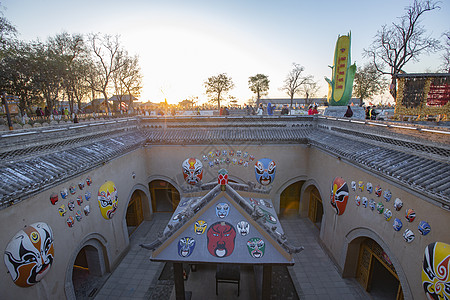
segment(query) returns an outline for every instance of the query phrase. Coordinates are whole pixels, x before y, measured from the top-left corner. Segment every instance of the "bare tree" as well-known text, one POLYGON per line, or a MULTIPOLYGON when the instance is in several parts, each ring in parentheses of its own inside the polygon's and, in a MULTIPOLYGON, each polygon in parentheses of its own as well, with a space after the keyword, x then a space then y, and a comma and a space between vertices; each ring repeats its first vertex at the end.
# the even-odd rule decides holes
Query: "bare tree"
POLYGON ((257 102, 256 100, 256 105, 259 106, 261 96, 267 95, 269 88, 269 82, 270 82, 267 75, 261 74, 257 74, 257 75, 249 77, 248 83, 251 91, 256 94, 257 102))
POLYGON ((309 75, 303 77, 302 72, 304 71, 304 67, 299 65, 300 64, 293 63, 293 69, 289 73, 284 81, 284 86, 280 89, 285 92, 290 98, 291 102, 290 103, 290 107, 294 106, 293 105, 293 99, 295 95, 300 93, 303 85, 310 84, 313 80, 313 76, 309 75))
POLYGON ((355 74, 353 90, 354 95, 360 98, 362 103, 366 99, 374 95, 381 94, 383 91, 383 87, 387 86, 387 82, 383 74, 377 71, 375 67, 371 62, 358 69, 358 70, 355 74))
POLYGON ((311 97, 315 97, 318 92, 320 88, 320 87, 317 81, 314 81, 312 75, 311 77, 311 81, 303 85, 302 86, 300 92, 301 93, 305 96, 305 104, 308 105, 309 103, 309 98, 311 97))
POLYGON ((113 78, 116 94, 119 97, 119 101, 122 102, 122 95, 128 95, 129 99, 128 108, 131 109, 133 108, 133 97, 139 97, 142 87, 142 75, 141 70, 139 64, 139 57, 135 56, 131 57, 127 56, 123 58, 124 62, 123 66, 113 75, 113 78))
POLYGON ((441 66, 443 72, 447 72, 450 73, 450 31, 448 31, 444 33, 443 36, 445 40, 444 47, 444 53, 442 56, 442 58, 443 62, 441 66))
POLYGON ((107 35, 101 36, 98 34, 90 34, 89 37, 90 49, 92 52, 92 57, 94 64, 91 76, 86 77, 89 81, 90 86, 93 90, 102 94, 107 104, 107 108, 110 113, 111 110, 108 101, 108 93, 111 89, 113 74, 123 67, 124 63, 125 63, 124 56, 126 56, 126 52, 121 46, 118 35, 114 36, 107 35))
POLYGON ((378 31, 373 42, 369 48, 364 50, 364 55, 370 58, 378 72, 392 76, 390 90, 392 96, 396 99, 396 79, 395 75, 403 71, 403 68, 410 60, 417 61, 419 56, 424 53, 431 53, 439 49, 439 41, 426 34, 426 29, 419 23, 424 13, 440 8, 435 0, 414 0, 413 4, 407 7, 405 15, 399 18, 399 23, 392 23, 392 25, 383 25, 381 30, 378 31))
POLYGON ((206 94, 210 97, 210 101, 218 104, 218 108, 220 111, 220 102, 225 94, 234 87, 234 84, 231 77, 228 77, 226 73, 223 73, 216 76, 209 77, 207 81, 203 83, 206 88, 206 94))

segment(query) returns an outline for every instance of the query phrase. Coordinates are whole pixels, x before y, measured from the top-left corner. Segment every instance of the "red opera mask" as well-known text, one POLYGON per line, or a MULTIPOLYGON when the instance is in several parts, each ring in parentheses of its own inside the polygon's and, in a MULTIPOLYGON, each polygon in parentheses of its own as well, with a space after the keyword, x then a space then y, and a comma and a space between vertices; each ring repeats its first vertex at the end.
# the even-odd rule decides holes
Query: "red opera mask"
POLYGON ((333 182, 331 189, 331 204, 334 208, 336 212, 336 214, 341 215, 344 213, 347 204, 349 191, 348 188, 347 184, 344 179, 340 177, 336 177, 333 182))
POLYGON ((218 257, 225 257, 231 255, 234 249, 235 243, 236 232, 234 228, 230 223, 224 222, 217 222, 209 227, 207 234, 208 246, 208 250, 211 255, 218 257))
POLYGON ((202 179, 203 173, 203 166, 200 160, 199 160, 195 158, 188 158, 182 163, 183 175, 185 180, 188 184, 195 185, 199 183, 202 179))

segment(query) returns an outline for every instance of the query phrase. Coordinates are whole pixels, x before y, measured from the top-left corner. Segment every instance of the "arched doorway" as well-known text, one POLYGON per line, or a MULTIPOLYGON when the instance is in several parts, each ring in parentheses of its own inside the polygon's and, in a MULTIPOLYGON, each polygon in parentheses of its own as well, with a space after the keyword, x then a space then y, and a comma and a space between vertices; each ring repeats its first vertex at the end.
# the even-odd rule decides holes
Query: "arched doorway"
POLYGON ((356 276, 357 280, 370 295, 371 295, 372 299, 390 299, 403 300, 404 298, 401 285, 395 269, 389 257, 378 243, 369 238, 365 238, 361 243, 356 276))
POLYGON ((320 229, 323 215, 323 206, 319 191, 318 190, 315 186, 313 186, 309 194, 310 195, 308 213, 308 217, 315 225, 317 227, 320 229))
POLYGON ((177 189, 173 185, 166 181, 162 180, 155 180, 150 182, 149 186, 152 199, 152 206, 153 212, 173 212, 179 204, 180 199, 180 195, 177 189))
POLYGON ((144 219, 144 215, 143 211, 142 200, 140 192, 137 190, 135 191, 134 191, 129 202, 126 214, 126 222, 129 236, 130 235, 137 229, 137 228, 142 222, 144 219))
POLYGON ((73 288, 77 299, 90 297, 94 296, 102 282, 104 281, 103 275, 106 273, 105 264, 103 260, 103 255, 100 254, 98 249, 91 245, 85 245, 78 253, 73 264, 72 277, 73 288))
POLYGON ((280 216, 294 216, 299 214, 299 208, 301 191, 304 181, 297 181, 284 189, 280 196, 280 216))

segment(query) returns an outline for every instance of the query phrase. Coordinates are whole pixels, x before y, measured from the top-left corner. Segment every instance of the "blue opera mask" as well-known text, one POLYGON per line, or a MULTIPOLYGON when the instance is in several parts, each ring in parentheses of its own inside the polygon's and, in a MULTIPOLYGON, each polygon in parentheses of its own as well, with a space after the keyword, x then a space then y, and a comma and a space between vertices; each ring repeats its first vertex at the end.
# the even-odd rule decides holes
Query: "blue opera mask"
POLYGON ((196 243, 194 239, 190 237, 183 237, 185 238, 181 238, 178 243, 178 254, 182 257, 186 257, 190 256, 193 251, 195 247, 195 243, 196 243))
POLYGON ((216 215, 220 218, 226 218, 224 217, 228 216, 230 209, 229 205, 226 203, 218 203, 216 207, 216 215))
POLYGON ((428 222, 424 221, 421 221, 418 226, 418 228, 419 232, 423 235, 427 235, 431 230, 431 228, 428 222))
POLYGON ((400 219, 396 218, 395 218, 393 223, 393 227, 395 231, 397 231, 401 230, 401 229, 403 225, 400 219))
POLYGON ((268 185, 272 183, 275 177, 276 165, 274 161, 272 159, 268 158, 262 158, 257 161, 255 165, 255 173, 257 182, 261 184, 262 185, 268 185))

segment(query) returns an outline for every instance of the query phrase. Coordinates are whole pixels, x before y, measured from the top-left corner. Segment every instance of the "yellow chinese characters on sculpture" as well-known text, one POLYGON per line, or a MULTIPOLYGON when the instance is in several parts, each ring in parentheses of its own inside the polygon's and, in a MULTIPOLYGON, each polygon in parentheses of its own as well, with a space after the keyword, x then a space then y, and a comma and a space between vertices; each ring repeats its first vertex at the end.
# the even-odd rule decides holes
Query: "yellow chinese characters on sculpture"
POLYGON ((101 213, 104 218, 108 220, 112 218, 117 210, 118 204, 118 197, 117 190, 115 184, 111 181, 107 181, 99 188, 98 195, 98 201, 101 213))

